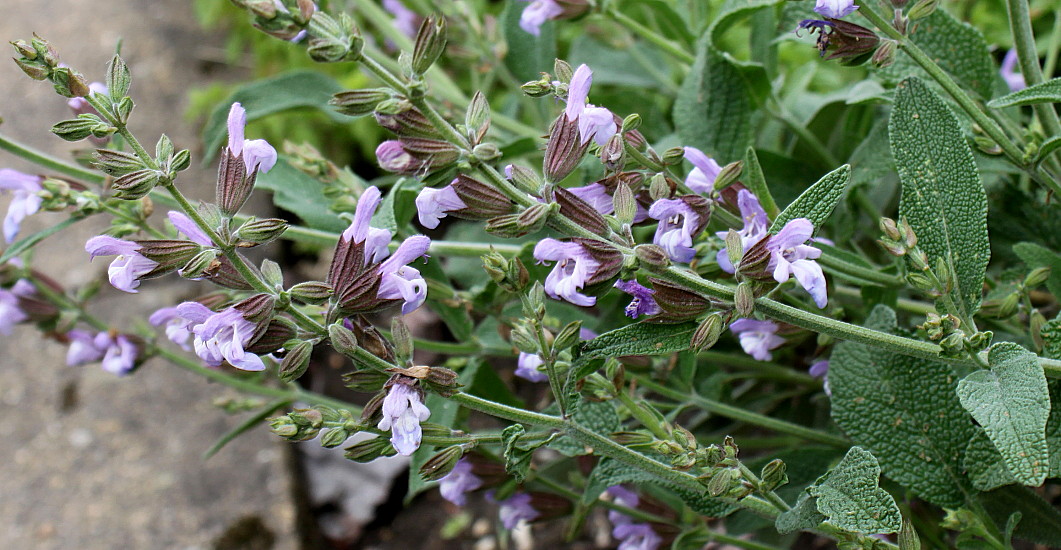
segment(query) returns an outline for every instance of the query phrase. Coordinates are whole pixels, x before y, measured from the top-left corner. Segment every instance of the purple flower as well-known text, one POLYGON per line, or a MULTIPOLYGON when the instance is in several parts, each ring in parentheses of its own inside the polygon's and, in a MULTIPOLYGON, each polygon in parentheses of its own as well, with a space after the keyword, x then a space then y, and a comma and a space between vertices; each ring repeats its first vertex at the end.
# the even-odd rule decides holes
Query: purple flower
POLYGON ((684 201, 680 199, 660 199, 651 205, 648 212, 650 217, 659 221, 653 240, 653 243, 663 248, 673 261, 687 263, 695 257, 695 251, 692 247, 692 241, 701 226, 699 215, 684 201))
POLYGON ((107 333, 101 332, 94 335, 86 331, 75 329, 67 333, 69 344, 66 361, 68 366, 76 366, 102 359, 109 345, 110 338, 107 333))
POLYGON ((113 287, 124 292, 137 293, 136 289, 140 284, 139 277, 152 272, 159 264, 137 253, 141 247, 137 242, 127 241, 104 235, 91 238, 86 242, 85 249, 92 258, 103 255, 117 255, 108 268, 109 280, 113 287))
POLYGON ((417 13, 409 9, 399 0, 382 0, 382 7, 389 12, 395 17, 394 26, 404 34, 412 38, 417 36, 421 18, 417 13))
POLYGON ((377 148, 375 152, 380 167, 387 171, 402 174, 415 174, 423 164, 406 150, 401 141, 397 140, 388 140, 381 143, 377 148))
POLYGON ((742 318, 731 323, 730 330, 737 335, 743 350, 757 360, 766 362, 772 358, 770 351, 784 344, 786 340, 776 334, 778 325, 770 321, 762 321, 746 318, 742 318))
POLYGON ((214 246, 209 237, 186 215, 177 211, 169 211, 167 215, 168 218, 177 230, 186 236, 195 243, 205 246, 214 246))
POLYGON ((522 521, 532 521, 541 514, 531 506, 531 496, 526 493, 519 493, 499 503, 501 504, 499 513, 502 523, 506 529, 513 529, 522 521))
POLYGON ((192 347, 189 341, 193 335, 191 328, 194 324, 191 320, 181 317, 176 306, 173 307, 164 307, 154 312, 148 319, 150 324, 154 326, 165 324, 165 331, 168 339, 177 344, 186 350, 191 351, 192 347))
POLYGON ((1019 59, 1015 49, 1010 49, 1004 57, 1000 70, 1000 74, 1012 92, 1020 91, 1026 87, 1026 82, 1022 74, 1016 71, 1019 59))
POLYGON ((377 426, 381 430, 390 430, 392 434, 390 440, 397 453, 409 457, 420 445, 422 437, 420 422, 427 420, 430 415, 430 411, 422 402, 422 397, 417 389, 405 383, 399 378, 391 387, 382 404, 382 413, 383 417, 377 426))
POLYGON ((596 210, 602 214, 611 214, 614 210, 614 205, 612 196, 608 192, 607 187, 599 183, 592 183, 586 186, 567 188, 565 189, 592 206, 596 210))
POLYGON ((233 307, 215 313, 199 302, 185 302, 177 306, 178 315, 191 323, 191 331, 194 337, 193 346, 196 353, 207 365, 217 367, 226 361, 234 367, 245 371, 261 371, 266 368, 260 357, 244 350, 256 333, 256 325, 244 318, 241 312, 233 307))
POLYGON ((839 19, 852 13, 860 7, 855 5, 852 0, 817 0, 814 11, 824 17, 835 19, 839 19))
POLYGON ((418 270, 407 265, 409 263, 425 255, 430 245, 430 239, 422 235, 417 235, 408 238, 399 246, 395 253, 380 264, 379 271, 382 277, 378 293, 380 299, 404 300, 402 307, 402 315, 408 314, 420 307, 426 299, 427 293, 427 287, 426 282, 418 270))
MULTIPOLYGON (((612 536, 621 542, 617 549, 624 550, 656 550, 662 542, 662 538, 646 523, 636 523, 632 518, 618 511, 610 510, 608 514, 609 521, 613 524, 612 536)), ((607 492, 612 496, 616 504, 630 508, 636 508, 640 502, 637 494, 621 486, 617 485, 608 488, 607 492)))
POLYGON ((628 317, 635 319, 642 315, 657 315, 662 311, 656 302, 653 297, 655 291, 644 286, 638 283, 635 278, 629 281, 617 280, 614 286, 620 290, 633 296, 633 300, 625 307, 625 312, 628 317))
POLYGON ((691 147, 684 147, 684 158, 694 165, 693 169, 689 174, 685 181, 686 185, 693 191, 697 193, 709 193, 713 191, 714 182, 721 170, 721 166, 714 160, 698 149, 691 147))
POLYGON ((467 208, 466 204, 461 200, 452 184, 443 188, 437 189, 426 187, 420 192, 415 201, 420 224, 430 229, 438 228, 441 218, 446 217, 447 213, 467 208))
POLYGON ((812 364, 808 372, 813 377, 822 379, 824 392, 831 397, 831 390, 828 378, 829 360, 821 360, 812 364))
POLYGON ((540 36, 540 26, 550 19, 558 17, 564 12, 563 8, 553 0, 531 0, 529 5, 525 7, 521 15, 520 22, 520 27, 525 31, 535 36, 540 36))
POLYGON ((458 506, 465 506, 467 498, 465 494, 482 487, 483 481, 473 473, 472 463, 466 458, 461 458, 451 471, 446 476, 439 480, 439 487, 442 497, 448 501, 458 506))
POLYGON ((342 239, 357 244, 364 243, 364 265, 380 262, 390 254, 388 246, 391 240, 392 235, 390 231, 384 229, 371 227, 370 222, 373 215, 381 202, 381 193, 377 187, 371 186, 364 191, 358 201, 353 219, 350 225, 342 234, 342 239))
POLYGON ((120 334, 115 337, 110 339, 108 346, 102 359, 102 368, 107 371, 118 376, 123 376, 131 372, 135 367, 139 351, 138 347, 126 336, 120 334))
POLYGON ((583 64, 575 70, 568 88, 567 104, 565 112, 568 121, 578 120, 581 141, 584 145, 590 138, 594 138, 598 145, 603 146, 618 130, 614 115, 607 109, 587 103, 589 91, 592 83, 592 71, 587 65, 583 64))
POLYGON ((0 189, 13 192, 13 197, 3 224, 3 231, 5 239, 8 243, 12 242, 17 235, 22 221, 27 217, 37 212, 41 205, 42 199, 37 193, 42 190, 41 183, 44 179, 40 176, 27 174, 11 169, 0 169, 0 189))
POLYGON ((583 307, 593 306, 596 302, 596 298, 585 295, 579 292, 601 265, 580 244, 573 242, 564 242, 551 238, 545 238, 535 246, 533 255, 542 265, 547 261, 558 262, 546 279, 544 287, 546 294, 555 299, 562 299, 583 307))
MULTIPOLYGON (((745 252, 768 234, 768 218, 757 197, 745 188, 738 192, 737 200, 744 226, 738 233, 741 237, 742 247, 745 252)), ((730 262, 727 249, 723 248, 718 254, 716 259, 721 269, 726 272, 731 274, 735 272, 735 268, 730 262)), ((716 232, 717 237, 725 239, 728 232, 716 232)))
MULTIPOLYGON (((13 288, 12 290, 0 289, 0 334, 7 335, 11 335, 15 325, 26 320, 30 317, 19 307, 19 296, 17 288, 13 288)), ((19 280, 20 283, 25 280, 19 280)))
POLYGON ((826 293, 826 282, 821 267, 813 260, 821 256, 822 251, 804 244, 810 238, 814 229, 813 224, 805 218, 798 218, 788 222, 777 234, 771 237, 767 244, 770 255, 769 269, 773 271, 774 278, 779 284, 787 281, 792 274, 797 281, 810 295, 818 308, 824 308, 828 300, 826 293))
POLYGON ((545 363, 539 355, 524 352, 520 352, 518 359, 515 375, 531 382, 543 382, 548 381, 548 375, 537 369, 545 363))
POLYGON ((236 157, 242 156, 248 175, 257 170, 263 173, 268 172, 275 164, 277 160, 277 152, 265 139, 249 140, 244 139, 244 134, 246 123, 246 110, 237 102, 232 105, 228 117, 228 150, 236 157))

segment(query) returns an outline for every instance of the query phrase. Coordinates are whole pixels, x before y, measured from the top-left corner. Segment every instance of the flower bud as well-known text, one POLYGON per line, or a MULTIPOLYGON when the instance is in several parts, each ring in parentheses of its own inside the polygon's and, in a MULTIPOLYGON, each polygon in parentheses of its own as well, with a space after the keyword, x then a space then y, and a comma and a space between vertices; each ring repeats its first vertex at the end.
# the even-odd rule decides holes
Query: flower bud
POLYGON ((553 85, 549 80, 545 79, 534 81, 529 81, 521 85, 521 91, 525 94, 531 97, 542 97, 553 92, 553 85))
POLYGON ((567 62, 558 58, 554 60, 554 65, 553 72, 557 80, 565 83, 569 82, 573 76, 574 70, 572 66, 567 62))
POLYGON ((750 317, 754 310, 755 300, 754 291, 751 284, 747 282, 741 282, 737 287, 734 295, 735 309, 738 317, 750 317))
POLYGON ((506 168, 506 176, 518 187, 529 194, 536 195, 541 192, 542 181, 535 172, 530 169, 520 165, 509 165, 506 168))
POLYGON ((657 173, 650 178, 649 189, 649 195, 653 201, 669 197, 673 193, 675 188, 663 173, 657 173))
POLYGON ((710 309, 710 302, 705 298, 684 288, 660 279, 650 278, 655 293, 653 297, 662 311, 659 318, 670 322, 686 321, 700 316, 710 309))
POLYGON ((611 438, 617 443, 621 445, 630 447, 651 445, 655 442, 655 438, 651 435, 646 433, 640 432, 623 431, 611 434, 611 438))
POLYGON ((48 68, 42 64, 30 62, 23 59, 16 58, 14 61, 23 72, 32 79, 35 80, 42 81, 47 79, 49 72, 48 68))
POLYGON ((637 130, 642 125, 642 119, 640 115, 636 113, 634 113, 624 118, 620 126, 622 135, 623 134, 637 130))
POLYGON ((535 331, 526 323, 521 321, 517 322, 510 334, 511 343, 519 350, 524 353, 537 354, 539 351, 539 343, 535 331))
POLYGON ((417 137, 438 140, 444 138, 427 117, 405 100, 386 100, 378 106, 387 110, 374 112, 374 117, 380 126, 393 132, 400 137, 417 137))
POLYGON ((321 446, 325 448, 333 448, 343 444, 350 437, 350 433, 345 428, 333 428, 326 431, 321 438, 321 446))
POLYGON ((500 157, 501 153, 496 144, 490 143, 482 143, 475 146, 472 150, 472 158, 483 163, 489 162, 500 157))
POLYGON ((288 438, 296 436, 299 431, 299 426, 292 422, 290 418, 286 415, 270 419, 270 429, 277 435, 281 437, 288 438))
POLYGON ((770 492, 788 483, 787 468, 784 462, 779 459, 774 459, 763 467, 761 472, 759 490, 763 492, 770 492))
POLYGON ((720 314, 715 313, 707 316, 698 326, 691 337, 690 348, 694 351, 698 351, 711 348, 717 341, 725 327, 725 324, 720 314))
POLYGON ((160 176, 157 171, 144 169, 132 172, 121 176, 112 181, 111 186, 115 196, 122 199, 131 200, 140 198, 148 194, 158 183, 160 176))
POLYGON ((382 456, 393 456, 397 453, 393 448, 388 438, 382 437, 375 437, 370 439, 357 443, 345 449, 345 458, 356 462, 363 463, 370 462, 382 456))
POLYGON ((738 180, 742 174, 744 162, 742 161, 735 161, 724 166, 720 171, 714 182, 714 190, 720 190, 730 185, 738 180))
POLYGON ((727 257, 730 262, 730 265, 735 266, 740 265, 744 253, 743 248, 743 242, 739 233, 732 229, 730 229, 727 233, 725 240, 727 257))
POLYGON ((561 351, 577 345, 580 341, 581 321, 574 321, 564 326, 557 335, 553 343, 553 349, 557 351, 561 351))
POLYGON ((625 164, 625 148, 624 139, 621 134, 617 133, 610 138, 603 148, 601 148, 599 154, 601 161, 607 169, 614 172, 622 169, 625 164))
POLYGON ((731 468, 722 468, 714 473, 707 486, 709 494, 714 497, 718 497, 728 492, 732 486, 734 482, 740 478, 740 472, 731 468))
POLYGON ((345 356, 352 357, 359 347, 357 340, 353 332, 340 323, 336 323, 328 326, 329 339, 334 349, 345 356))
POLYGON ((281 236, 287 229, 289 225, 287 221, 276 218, 259 219, 251 218, 237 229, 234 235, 238 246, 242 248, 248 248, 268 243, 281 236))
POLYGON ((84 97, 90 93, 87 81, 83 75, 76 71, 67 67, 58 67, 52 71, 49 77, 53 84, 53 87, 57 93, 65 97, 71 98, 76 97, 84 97))
POLYGON ((313 343, 306 341, 301 341, 288 351, 281 362, 279 368, 279 378, 285 382, 291 382, 298 379, 304 374, 308 367, 313 348, 313 343))
POLYGON ((412 60, 413 71, 417 74, 424 74, 430 66, 436 62, 445 49, 447 41, 447 27, 445 18, 432 16, 425 19, 420 26, 415 41, 412 60))
POLYGON ((444 449, 427 460, 419 469, 419 475, 424 482, 437 481, 441 479, 450 473, 464 454, 463 446, 455 445, 444 449))
POLYGON ((382 88, 371 88, 358 90, 346 91, 335 94, 329 102, 340 113, 352 116, 363 116, 373 113, 381 102, 390 99, 390 90, 382 88))
POLYGON ((24 40, 19 39, 10 42, 19 55, 30 61, 36 60, 38 56, 38 52, 28 43, 24 40))
POLYGON ((908 20, 915 20, 922 19, 929 16, 937 9, 940 0, 920 0, 911 7, 907 13, 908 20))
POLYGON ((95 161, 93 164, 102 171, 113 176, 120 176, 133 171, 145 169, 146 167, 142 161, 135 155, 127 152, 105 149, 97 149, 94 154, 95 161))
POLYGON ((626 182, 620 180, 616 186, 612 199, 613 209, 613 214, 618 221, 623 224, 631 224, 636 216, 638 204, 632 190, 626 182))
POLYGON ((1049 279, 1051 272, 1051 267, 1041 267, 1035 269, 1028 274, 1023 283, 1024 288, 1034 288, 1044 283, 1049 279))
POLYGON ((589 146, 589 139, 583 144, 580 138, 577 120, 568 120, 566 114, 561 114, 552 125, 546 147, 543 170, 547 181, 555 183, 562 181, 577 167, 589 146))
POLYGON ((962 333, 958 332, 953 332, 941 341, 939 345, 941 349, 940 355, 944 357, 959 357, 965 354, 965 342, 962 333))
POLYGON ((656 268, 664 268, 670 265, 670 260, 665 250, 657 245, 649 244, 643 244, 635 247, 634 252, 635 257, 642 263, 648 266, 652 266, 656 268))
POLYGON ((333 288, 326 283, 318 281, 310 281, 299 283, 291 287, 288 292, 292 299, 302 303, 317 305, 327 301, 333 294, 333 288))
POLYGON ((559 213, 570 219, 578 225, 598 235, 607 236, 610 231, 608 226, 601 214, 591 205, 563 187, 552 187, 553 200, 559 205, 559 213))
MULTIPOLYGON (((79 141, 88 137, 96 135, 99 131, 100 127, 105 124, 98 116, 90 114, 83 114, 74 119, 62 121, 56 124, 52 127, 51 132, 63 139, 67 141, 79 141)), ((110 134, 105 134, 103 137, 110 134)))
POLYGON ((684 149, 681 147, 673 147, 664 151, 661 159, 664 165, 671 166, 680 164, 684 158, 684 149))
POLYGON ((137 240, 137 244, 141 247, 137 252, 142 256, 157 263, 157 267, 141 277, 146 278, 167 273, 184 265, 199 253, 201 247, 196 243, 184 240, 137 240))
POLYGON ((389 378, 386 374, 372 370, 363 370, 349 373, 343 376, 344 384, 350 389, 361 392, 378 392, 385 384, 389 378))
POLYGON ((1040 311, 1036 309, 1029 316, 1029 330, 1034 344, 1037 350, 1041 351, 1044 346, 1043 332, 1047 325, 1047 321, 1045 317, 1040 311))
POLYGON ((884 68, 893 64, 896 58, 897 44, 894 40, 883 40, 881 44, 874 53, 871 59, 872 63, 879 68, 884 68))

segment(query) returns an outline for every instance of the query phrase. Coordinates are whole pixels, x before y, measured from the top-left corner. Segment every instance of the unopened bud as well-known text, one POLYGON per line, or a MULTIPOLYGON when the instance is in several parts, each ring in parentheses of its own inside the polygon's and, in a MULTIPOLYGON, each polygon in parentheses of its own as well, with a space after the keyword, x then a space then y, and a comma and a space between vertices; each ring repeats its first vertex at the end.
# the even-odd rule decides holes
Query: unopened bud
POLYGON ((670 166, 671 165, 679 165, 684 159, 685 153, 683 147, 673 147, 664 151, 661 158, 663 164, 670 166))
POLYGON ((299 426, 292 422, 290 418, 286 416, 282 416, 270 419, 270 429, 277 435, 281 437, 288 438, 296 436, 299 431, 299 426))
POLYGON ((38 53, 31 45, 24 40, 19 39, 10 42, 19 55, 31 61, 37 59, 38 53))
POLYGON ((623 224, 628 224, 632 223, 637 212, 637 204, 636 199, 632 191, 625 181, 620 181, 617 185, 612 198, 613 208, 613 215, 623 224))
POLYGON ((720 190, 730 185, 738 180, 742 174, 744 165, 743 161, 735 161, 724 166, 720 171, 713 184, 715 190, 720 190))
POLYGON ((526 323, 518 322, 510 333, 510 338, 512 345, 522 352, 526 353, 535 354, 539 353, 539 342, 534 330, 526 323))
POLYGON ((327 301, 333 294, 333 288, 326 283, 318 281, 310 281, 293 285, 288 292, 291 298, 302 303, 317 305, 327 301))
POLYGON ((707 488, 711 496, 717 497, 722 495, 729 491, 734 482, 740 477, 739 471, 729 468, 722 468, 714 473, 709 482, 707 488))
POLYGON ((287 229, 289 225, 287 221, 278 218, 256 219, 252 218, 237 229, 234 235, 237 240, 237 246, 245 248, 256 246, 270 242, 281 236, 287 229))
POLYGON ((655 438, 651 435, 646 433, 640 432, 623 431, 614 433, 611 436, 614 441, 624 446, 641 446, 650 445, 655 442, 655 438))
POLYGON ((50 75, 53 86, 56 92, 65 97, 71 98, 76 97, 84 97, 90 93, 87 81, 83 75, 78 72, 66 67, 60 67, 53 70, 50 75))
POLYGON ((558 58, 554 60, 554 66, 553 70, 556 79, 562 82, 570 82, 573 76, 574 71, 572 66, 566 61, 558 58))
POLYGON ((482 143, 475 146, 472 150, 472 157, 479 162, 488 162, 500 157, 501 153, 496 144, 490 143, 482 143))
POLYGON ((740 265, 744 254, 743 247, 743 241, 739 233, 732 229, 730 229, 727 233, 725 240, 727 257, 731 266, 736 266, 740 265))
POLYGON ((666 267, 670 264, 670 260, 665 250, 657 245, 644 244, 634 247, 634 256, 642 263, 646 265, 658 268, 662 268, 666 267))
POLYGON ((321 446, 325 448, 333 448, 343 444, 350 437, 350 433, 345 428, 333 428, 326 431, 321 437, 321 446))
POLYGON ((413 346, 412 335, 407 325, 401 316, 393 316, 391 326, 391 333, 394 352, 400 364, 411 360, 413 352, 413 346))
POLYGON ((308 341, 301 341, 296 345, 289 349, 280 364, 279 369, 279 378, 285 382, 291 382, 301 377, 307 370, 314 345, 308 341))
POLYGON ((329 339, 334 349, 340 353, 349 357, 353 355, 359 347, 355 336, 352 331, 346 328, 340 323, 336 323, 328 326, 329 335, 329 339))
POLYGON ((531 81, 524 83, 521 87, 521 91, 525 94, 531 97, 542 97, 553 92, 553 86, 551 82, 543 79, 544 80, 531 81))
POLYGON ((46 80, 50 71, 45 65, 16 58, 14 61, 23 72, 32 79, 40 81, 46 80))
POLYGON ((67 141, 79 141, 90 136, 101 137, 105 137, 109 134, 101 129, 104 127, 110 127, 97 116, 92 114, 81 114, 77 118, 59 122, 52 127, 51 132, 63 139, 67 141))
POLYGON ((911 20, 917 20, 930 16, 937 8, 940 0, 920 0, 914 4, 907 13, 907 17, 911 20))
POLYGON ((716 343, 725 327, 722 317, 718 314, 711 314, 702 321, 694 332, 691 339, 690 346, 693 351, 698 351, 711 348, 716 343))
POLYGON ((940 342, 941 355, 945 357, 958 357, 964 355, 965 351, 964 340, 962 333, 958 332, 954 332, 950 334, 940 342))
POLYGON ((533 233, 541 229, 545 224, 549 216, 553 210, 553 206, 539 203, 528 208, 517 216, 517 224, 523 234, 533 233))
POLYGON ((148 194, 159 182, 160 176, 157 171, 144 169, 135 171, 116 178, 111 184, 115 196, 122 199, 131 200, 140 198, 148 194))
POLYGON ((296 409, 287 415, 293 422, 301 427, 320 428, 323 426, 324 416, 322 412, 314 408, 307 408, 303 409, 296 409))
POLYGON ((355 444, 345 449, 345 458, 356 462, 363 463, 370 462, 382 456, 392 456, 397 453, 393 448, 388 439, 384 437, 376 437, 355 444))
POLYGON ((625 150, 624 139, 621 134, 617 133, 611 137, 605 145, 600 150, 600 159, 607 169, 614 172, 622 169, 625 164, 625 150))
POLYGON ((589 140, 583 143, 580 138, 579 128, 577 120, 568 120, 566 114, 561 114, 552 125, 546 147, 546 152, 544 157, 543 172, 549 182, 558 183, 568 176, 578 165, 588 148, 589 140))
POLYGON ((1044 283, 1049 279, 1051 272, 1051 267, 1041 267, 1035 269, 1028 274, 1023 283, 1024 287, 1029 288, 1034 288, 1044 283))
POLYGON ((1029 326, 1030 334, 1037 350, 1041 350, 1044 346, 1043 332, 1045 327, 1047 326, 1047 321, 1045 317, 1038 309, 1032 311, 1029 317, 1029 326))
POLYGON ((581 321, 573 321, 563 327, 557 335, 553 343, 553 349, 557 351, 561 351, 577 345, 580 341, 581 321))
POLYGON ((649 189, 649 195, 653 201, 657 201, 661 199, 668 198, 672 193, 674 189, 663 173, 657 173, 650 178, 649 189))
POLYGON ((902 236, 896 223, 895 220, 888 218, 881 218, 879 222, 879 227, 886 237, 894 241, 901 241, 902 236))
POLYGON ((534 171, 521 165, 508 165, 505 170, 507 177, 517 186, 522 190, 530 194, 536 195, 541 192, 542 181, 534 171))
POLYGON ((872 63, 879 68, 884 68, 893 64, 896 58, 897 44, 894 40, 884 39, 871 58, 872 63))
POLYGON ((747 282, 743 282, 737 285, 734 297, 736 314, 740 317, 749 317, 754 310, 755 300, 754 291, 751 284, 747 282))
POLYGON ((425 19, 420 26, 415 41, 412 60, 413 71, 417 74, 423 74, 441 55, 445 49, 447 41, 447 27, 445 18, 432 16, 425 19))
POLYGON ((437 481, 449 474, 453 469, 464 454, 463 446, 455 445, 444 449, 427 460, 419 469, 419 473, 422 480, 426 482, 437 481))
POLYGON ((759 490, 763 492, 770 492, 788 483, 787 468, 784 462, 779 459, 774 459, 762 468, 760 478, 761 480, 759 490))
POLYGON ((329 102, 340 113, 352 116, 362 116, 370 114, 377 110, 377 107, 380 103, 390 99, 390 90, 382 88, 371 88, 358 90, 346 91, 335 94, 329 102))
POLYGON ((690 450, 696 450, 698 446, 695 436, 688 430, 678 425, 674 425, 674 428, 672 432, 672 436, 675 442, 679 444, 683 449, 690 450))
POLYGON ((636 113, 634 113, 624 118, 621 125, 621 133, 624 134, 638 129, 642 123, 642 119, 640 115, 636 113))

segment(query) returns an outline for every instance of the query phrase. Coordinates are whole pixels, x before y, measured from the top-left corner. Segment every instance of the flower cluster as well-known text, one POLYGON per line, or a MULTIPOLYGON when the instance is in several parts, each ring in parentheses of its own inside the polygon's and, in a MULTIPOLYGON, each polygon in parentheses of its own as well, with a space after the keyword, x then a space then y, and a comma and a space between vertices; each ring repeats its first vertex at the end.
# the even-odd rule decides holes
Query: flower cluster
POLYGON ((134 342, 132 338, 123 334, 113 334, 106 332, 92 334, 86 331, 76 329, 68 332, 66 337, 70 343, 66 360, 68 365, 76 366, 91 362, 100 361, 104 370, 116 375, 123 376, 131 372, 136 368, 141 348, 134 342))
POLYGON ((390 441, 397 453, 406 456, 410 455, 418 449, 421 443, 422 433, 420 422, 427 420, 430 415, 430 411, 423 403, 423 393, 415 379, 398 375, 389 382, 390 386, 382 405, 382 418, 378 425, 378 429, 392 431, 390 441))
MULTIPOLYGON (((620 542, 618 550, 655 550, 661 546, 663 539, 655 532, 650 524, 637 522, 632 518, 618 511, 610 510, 608 514, 608 519, 613 524, 612 536, 620 542)), ((613 498, 616 504, 629 508, 637 508, 640 500, 637 494, 619 485, 610 487, 607 491, 613 498)))
POLYGON ((15 239, 19 231, 22 221, 39 210, 43 200, 38 193, 42 190, 43 177, 27 174, 14 170, 5 168, 0 170, 0 190, 11 191, 13 196, 3 223, 3 232, 5 240, 9 243, 15 239))

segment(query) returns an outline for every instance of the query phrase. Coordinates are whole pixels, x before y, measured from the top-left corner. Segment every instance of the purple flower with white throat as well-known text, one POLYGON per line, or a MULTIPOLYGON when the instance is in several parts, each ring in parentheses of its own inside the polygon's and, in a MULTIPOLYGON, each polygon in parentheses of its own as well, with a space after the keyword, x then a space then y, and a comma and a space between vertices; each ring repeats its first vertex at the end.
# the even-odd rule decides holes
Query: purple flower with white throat
POLYGON ((661 199, 650 205, 648 215, 659 222, 652 242, 664 249, 671 260, 684 263, 691 261, 695 256, 695 251, 692 247, 693 240, 703 229, 707 223, 706 208, 694 209, 687 198, 692 196, 675 199, 661 199))
POLYGON ((525 31, 535 36, 540 36, 540 26, 547 21, 558 17, 564 13, 563 7, 553 0, 531 0, 528 6, 524 8, 520 20, 520 27, 525 31))
POLYGON ((277 152, 265 139, 249 140, 244 138, 246 122, 246 112, 240 103, 236 102, 231 106, 227 121, 228 133, 228 149, 234 157, 242 157, 248 176, 256 170, 264 173, 268 172, 275 164, 277 160, 277 152))
POLYGON ((430 229, 437 228, 442 218, 446 217, 447 213, 468 208, 458 195, 452 184, 443 188, 437 189, 426 187, 422 189, 415 201, 420 224, 430 229))
POLYGON ((113 287, 119 290, 130 293, 138 293, 136 289, 140 284, 140 278, 154 270, 159 264, 139 254, 142 245, 135 242, 119 239, 105 235, 101 235, 92 238, 86 242, 85 249, 93 259, 98 256, 117 256, 108 267, 108 278, 113 287))
POLYGON ((530 494, 524 493, 517 493, 509 498, 500 502, 500 508, 499 515, 503 525, 507 529, 513 529, 518 526, 521 521, 532 521, 541 515, 539 511, 535 510, 531 504, 532 499, 530 494))
POLYGON ((715 181, 721 171, 721 166, 714 160, 698 149, 688 146, 684 148, 684 158, 695 166, 690 172, 685 181, 686 185, 693 191, 697 193, 712 193, 715 181))
POLYGON ((797 281, 810 295, 818 308, 824 308, 828 300, 826 293, 826 283, 822 269, 814 260, 821 256, 822 251, 805 244, 812 236, 814 228, 812 223, 804 218, 798 218, 788 222, 776 235, 770 237, 767 246, 770 256, 768 269, 772 271, 774 279, 779 283, 787 281, 792 274, 797 281))
POLYGON ((382 7, 395 17, 394 22, 394 26, 405 35, 415 39, 417 35, 421 21, 421 17, 415 12, 406 7, 400 0, 382 0, 382 7))
POLYGON ((394 381, 382 403, 382 418, 378 425, 379 430, 388 430, 392 433, 390 440, 397 453, 408 457, 419 448, 422 438, 422 430, 419 422, 427 420, 430 415, 430 411, 423 403, 423 398, 414 378, 398 377, 394 381))
POLYGON ((42 189, 43 177, 24 173, 11 169, 0 169, 0 190, 12 191, 13 196, 3 223, 3 231, 5 239, 8 243, 12 242, 18 234, 21 222, 27 217, 37 212, 41 205, 42 199, 38 194, 42 189))
POLYGON ((104 370, 118 376, 123 376, 130 373, 135 367, 139 352, 138 346, 127 336, 120 334, 111 339, 102 359, 101 365, 104 370))
POLYGON ((539 368, 544 362, 539 355, 524 352, 520 352, 517 363, 517 367, 514 373, 516 376, 535 383, 548 381, 548 375, 540 371, 539 368))
POLYGON ((778 348, 785 343, 784 339, 776 334, 779 328, 777 324, 771 321, 762 321, 746 318, 742 318, 731 323, 730 330, 737 335, 743 350, 757 360, 762 361, 769 361, 772 357, 771 350, 778 348))
POLYGON ((377 187, 371 186, 364 191, 358 201, 353 219, 350 225, 342 234, 341 239, 353 244, 364 244, 364 265, 380 262, 390 254, 388 246, 392 236, 391 232, 385 229, 370 227, 372 217, 382 200, 381 193, 377 187))
MULTIPOLYGON (((620 541, 618 550, 656 550, 662 542, 662 538, 652 528, 649 524, 636 522, 628 516, 615 510, 609 510, 608 515, 609 520, 613 525, 612 536, 620 541)), ((610 487, 607 491, 613 498, 616 504, 630 508, 637 508, 639 501, 638 495, 621 486, 617 485, 610 487)))
POLYGON ((596 304, 596 298, 585 295, 579 292, 594 275, 602 265, 580 244, 575 242, 564 242, 551 238, 545 238, 535 246, 533 255, 538 262, 543 264, 548 261, 558 262, 545 280, 544 287, 546 294, 555 299, 562 299, 580 306, 587 307, 596 304))
POLYGON ((473 473, 473 466, 470 460, 462 457, 450 472, 446 476, 439 480, 439 489, 443 498, 458 506, 465 506, 467 500, 466 493, 473 491, 481 487, 483 483, 482 479, 473 473))
POLYGON ((1026 88, 1026 82, 1024 77, 1017 69, 1019 59, 1016 49, 1010 49, 1005 56, 1001 65, 1000 74, 1009 88, 1011 92, 1016 92, 1026 88))
POLYGON ((411 262, 425 255, 430 245, 430 239, 422 234, 406 238, 392 256, 382 262, 379 267, 379 272, 382 277, 378 293, 379 299, 394 300, 403 300, 402 309, 402 314, 408 314, 420 307, 427 298, 427 287, 426 282, 418 270, 407 265, 411 262))
POLYGON ((217 312, 211 310, 199 302, 185 302, 177 306, 178 315, 191 323, 191 331, 194 337, 193 346, 196 353, 207 365, 214 367, 220 366, 224 361, 236 368, 248 371, 261 371, 266 368, 260 357, 244 350, 256 335, 257 325, 244 318, 243 313, 233 307, 217 312))
POLYGON ((615 116, 610 110, 587 103, 589 91, 592 83, 592 71, 587 65, 583 64, 576 69, 569 84, 567 102, 565 113, 568 121, 578 120, 579 132, 583 145, 593 137, 599 146, 604 146, 612 136, 618 132, 618 126, 615 121, 615 116))
POLYGON ((165 307, 155 311, 148 319, 149 323, 154 326, 165 325, 165 332, 168 339, 186 350, 191 351, 192 347, 190 341, 193 335, 191 328, 195 324, 190 320, 180 316, 177 306, 172 307, 165 307))
POLYGON ((817 0, 814 11, 824 17, 838 19, 846 16, 857 10, 859 6, 855 5, 853 0, 817 0))
POLYGON ((655 291, 644 286, 637 282, 635 278, 629 281, 618 280, 614 286, 620 290, 633 296, 632 301, 625 307, 625 314, 630 318, 635 319, 642 315, 652 316, 663 312, 654 299, 655 291))
MULTIPOLYGON (((769 219, 756 196, 746 189, 738 191, 737 200, 738 206, 744 225, 738 232, 741 238, 742 247, 744 252, 767 236, 769 219)), ((731 274, 735 272, 735 268, 729 260, 727 248, 723 248, 718 254, 716 259, 721 269, 726 272, 731 274)), ((720 231, 715 234, 724 240, 728 232, 720 231)))
POLYGON ((77 366, 102 359, 109 345, 110 337, 106 332, 102 332, 94 334, 78 329, 73 329, 66 334, 69 344, 66 360, 67 366, 77 366))
POLYGON ((381 168, 387 171, 396 173, 409 175, 416 174, 423 165, 423 163, 410 153, 399 140, 388 140, 381 143, 377 148, 375 152, 378 162, 381 168))
POLYGON ((169 211, 167 216, 170 221, 178 231, 186 236, 192 241, 203 246, 213 246, 212 240, 202 231, 196 223, 183 213, 176 211, 169 211))
MULTIPOLYGON (((15 290, 0 289, 0 334, 7 335, 11 335, 15 325, 29 319, 29 316, 23 311, 19 305, 19 296, 15 290)), ((21 279, 19 282, 25 281, 21 279)))

